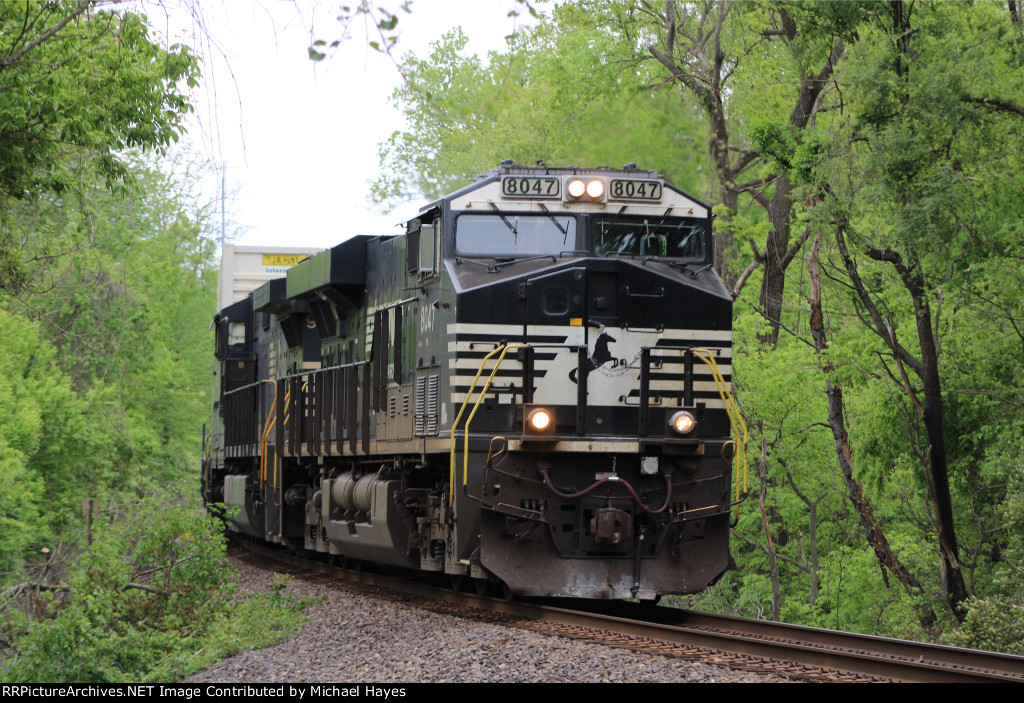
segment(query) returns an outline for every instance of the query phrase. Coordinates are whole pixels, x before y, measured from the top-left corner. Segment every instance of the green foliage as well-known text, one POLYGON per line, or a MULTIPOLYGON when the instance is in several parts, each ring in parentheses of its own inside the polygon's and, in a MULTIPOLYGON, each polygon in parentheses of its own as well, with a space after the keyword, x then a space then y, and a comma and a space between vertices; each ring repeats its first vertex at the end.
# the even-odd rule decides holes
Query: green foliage
MULTIPOLYGON (((214 246, 198 223, 205 219, 204 205, 189 193, 195 178, 188 163, 166 161, 161 169, 131 158, 135 187, 126 193, 111 193, 96 187, 87 196, 42 197, 32 204, 19 204, 8 212, 7 232, 13 239, 32 239, 41 250, 55 253, 37 257, 31 268, 33 283, 24 303, 11 305, 11 311, 45 311, 46 323, 33 327, 22 360, 28 357, 35 339, 43 339, 51 365, 69 375, 76 402, 45 403, 48 416, 39 423, 54 436, 39 444, 40 475, 48 476, 48 498, 58 507, 85 497, 97 498, 109 491, 119 502, 139 488, 161 486, 192 473, 199 460, 198 433, 208 411, 206 326, 214 308, 212 259, 214 246), (75 472, 68 471, 68 457, 75 457, 75 472), (86 486, 93 494, 81 495, 86 486)), ((25 392, 31 395, 43 389, 29 384, 25 392)))
POLYGON ((697 158, 704 149, 698 145, 705 128, 696 109, 681 103, 670 92, 650 89, 657 80, 645 67, 625 64, 633 49, 623 43, 625 31, 615 21, 637 22, 619 17, 602 17, 596 31, 593 18, 574 6, 556 8, 555 17, 511 39, 507 53, 492 52, 485 63, 480 57, 464 55, 467 39, 458 28, 445 35, 425 60, 407 54, 402 63, 407 82, 392 97, 406 117, 410 129, 396 133, 379 147, 382 174, 373 187, 373 198, 383 203, 422 194, 430 199, 463 186, 485 166, 492 166, 507 158, 530 165, 541 159, 552 165, 620 165, 631 162, 661 171, 683 189, 701 190, 702 176, 697 158))
POLYGON ((960 629, 947 634, 945 640, 949 645, 1016 654, 1024 654, 1024 605, 1019 602, 1008 603, 998 598, 990 599, 972 599, 967 605, 967 616, 960 629))
POLYGON ((180 135, 200 63, 187 47, 164 45, 151 36, 144 16, 97 2, 26 2, 0 4, 0 180, 0 428, 0 569, 5 587, 62 565, 52 555, 85 550, 66 568, 66 591, 42 591, 34 605, 41 613, 4 603, 4 644, 14 644, 0 677, 18 681, 132 681, 177 679, 238 648, 263 644, 294 628, 296 606, 279 593, 238 603, 227 580, 219 525, 178 500, 143 502, 126 519, 98 525, 96 541, 83 548, 81 502, 93 499, 103 513, 194 474, 199 463, 199 430, 209 410, 207 324, 214 307, 212 259, 214 247, 203 228, 207 206, 196 194, 195 162, 170 149, 180 135))
MULTIPOLYGON (((352 23, 357 20, 364 25, 367 33, 367 45, 376 52, 389 53, 398 41, 397 27, 399 18, 397 14, 382 6, 376 6, 368 0, 360 0, 351 6, 345 5, 340 7, 336 19, 341 25, 341 36, 349 39, 352 23), (371 28, 376 31, 377 39, 371 39, 371 28)), ((309 58, 314 61, 321 61, 328 56, 327 51, 336 49, 341 43, 341 39, 328 40, 316 39, 308 49, 309 58)), ((411 0, 405 0, 395 9, 405 14, 411 13, 411 0)))
POLYGON ((0 3, 0 33, 6 38, 0 62, 0 202, 6 198, 33 199, 41 191, 60 191, 81 186, 83 173, 88 178, 94 169, 109 187, 128 178, 131 171, 122 157, 124 150, 137 147, 163 150, 178 139, 183 129, 183 116, 193 108, 181 87, 195 87, 198 74, 198 58, 184 45, 162 46, 150 36, 145 17, 135 13, 100 9, 98 2, 47 2, 28 0, 0 3))
POLYGON ((0 573, 19 567, 30 552, 46 545, 54 535, 53 529, 67 522, 68 508, 81 498, 82 486, 97 478, 98 465, 93 460, 100 440, 90 421, 88 404, 74 392, 66 375, 62 372, 57 350, 47 342, 38 325, 0 309, 0 336, 4 341, 4 353, 0 355, 0 509, 0 573))
POLYGON ((772 122, 764 122, 750 129, 750 139, 761 155, 770 160, 773 168, 789 175, 795 185, 802 186, 813 183, 815 179, 815 171, 828 155, 829 145, 826 137, 817 132, 797 129, 788 124, 780 124, 772 122))
MULTIPOLYGON (((9 295, 21 296, 54 281, 38 277, 41 264, 76 250, 76 246, 53 236, 50 222, 43 220, 26 232, 17 225, 40 197, 76 195, 87 200, 98 181, 109 190, 126 193, 134 175, 128 154, 131 149, 165 154, 183 133, 185 116, 192 110, 187 91, 197 86, 199 60, 186 45, 165 46, 151 36, 145 17, 131 11, 104 8, 100 0, 45 2, 38 0, 0 3, 0 33, 5 39, 0 55, 0 303, 9 295), (20 214, 9 211, 18 205, 20 214)), ((88 236, 88 221, 78 221, 80 239, 88 236)))
POLYGON ((977 551, 987 553, 985 562, 991 562, 991 572, 984 568, 978 569, 979 595, 969 601, 965 606, 966 617, 960 629, 946 634, 944 640, 953 645, 1020 654, 1024 653, 1024 534, 1024 427, 1019 416, 1011 415, 983 430, 982 457, 977 468, 979 485, 989 488, 971 503, 971 513, 987 506, 995 506, 992 514, 982 514, 978 523, 977 551), (981 530, 995 531, 994 535, 981 530))
POLYGON ((241 648, 264 646, 288 637, 304 621, 300 613, 305 605, 281 594, 286 582, 278 581, 270 593, 242 601, 237 598, 230 571, 225 566, 225 540, 220 522, 200 512, 195 502, 172 496, 162 499, 147 499, 122 519, 98 526, 94 542, 68 566, 66 599, 53 600, 44 606, 44 618, 23 621, 24 632, 15 644, 16 656, 9 659, 3 679, 16 682, 154 682, 180 679, 241 648))

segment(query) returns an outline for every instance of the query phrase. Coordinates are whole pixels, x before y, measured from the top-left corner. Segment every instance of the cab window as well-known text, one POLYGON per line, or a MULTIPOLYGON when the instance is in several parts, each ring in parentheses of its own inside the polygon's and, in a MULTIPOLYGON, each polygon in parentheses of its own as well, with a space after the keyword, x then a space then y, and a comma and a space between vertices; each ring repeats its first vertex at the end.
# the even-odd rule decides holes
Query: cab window
POLYGON ((563 215, 523 215, 494 213, 482 215, 461 215, 456 222, 455 239, 458 253, 469 256, 482 256, 486 257, 509 256, 557 255, 563 252, 577 249, 575 217, 563 215))
POLYGON ((616 255, 689 259, 703 259, 703 241, 704 221, 681 218, 636 217, 600 217, 593 220, 593 232, 594 250, 597 255, 616 255))
POLYGON ((244 322, 230 322, 228 325, 228 336, 227 340, 229 349, 234 350, 243 350, 246 342, 246 326, 244 322))

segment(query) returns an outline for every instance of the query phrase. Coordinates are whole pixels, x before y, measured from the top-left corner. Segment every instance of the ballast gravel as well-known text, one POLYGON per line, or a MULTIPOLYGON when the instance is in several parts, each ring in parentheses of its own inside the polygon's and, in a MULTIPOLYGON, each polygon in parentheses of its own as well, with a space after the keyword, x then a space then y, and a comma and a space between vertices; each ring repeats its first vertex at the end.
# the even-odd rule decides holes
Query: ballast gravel
MULTIPOLYGON (((259 650, 245 650, 187 679, 185 683, 326 683, 330 682, 395 683, 494 683, 704 682, 786 682, 786 677, 735 670, 721 666, 660 655, 640 653, 621 648, 438 613, 413 605, 369 596, 297 577, 283 592, 299 599, 323 598, 306 609, 311 621, 295 636, 278 645, 259 650)), ((270 589, 273 574, 236 559, 242 592, 262 592, 270 589)))

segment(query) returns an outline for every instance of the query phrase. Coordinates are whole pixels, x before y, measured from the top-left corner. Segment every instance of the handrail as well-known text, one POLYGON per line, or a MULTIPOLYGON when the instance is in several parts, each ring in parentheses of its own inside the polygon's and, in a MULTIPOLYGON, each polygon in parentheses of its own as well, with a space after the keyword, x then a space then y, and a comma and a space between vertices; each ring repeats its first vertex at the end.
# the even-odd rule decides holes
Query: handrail
MULTIPOLYGON (((280 381, 325 373, 331 371, 361 366, 371 363, 370 361, 366 360, 315 369, 304 369, 292 374, 282 376, 274 380, 280 381)), ((238 392, 256 387, 268 380, 261 380, 224 392, 223 396, 231 395, 238 392)))
MULTIPOLYGON (((282 421, 284 430, 287 430, 291 415, 290 410, 291 388, 289 383, 283 402, 284 412, 284 416, 282 421)), ((289 443, 294 441, 294 438, 290 437, 289 438, 285 445, 287 447, 289 443)))
POLYGON ((500 352, 499 356, 486 382, 481 390, 478 398, 463 428, 464 436, 464 462, 463 485, 468 484, 468 456, 469 426, 478 408, 489 388, 508 350, 514 348, 525 348, 526 344, 504 344, 489 352, 481 361, 480 367, 467 393, 464 401, 452 425, 450 433, 450 471, 449 506, 453 505, 455 486, 456 456, 456 442, 455 435, 457 427, 474 392, 478 381, 483 372, 487 361, 500 352))
MULTIPOLYGON (((736 435, 735 446, 735 455, 740 458, 742 469, 743 490, 745 494, 748 489, 748 464, 746 450, 748 435, 748 429, 725 381, 710 350, 705 348, 693 348, 691 352, 703 361, 710 369, 718 391, 729 418, 733 430, 736 435)), ((740 474, 734 470, 735 498, 739 502, 740 494, 740 474)), ((739 506, 737 502, 736 508, 738 517, 739 506)))
MULTIPOLYGON (((667 350, 688 351, 702 361, 709 369, 730 422, 732 429, 736 436, 736 440, 730 440, 723 445, 723 449, 730 444, 734 445, 736 454, 740 456, 743 492, 746 493, 748 489, 748 462, 746 452, 748 429, 725 380, 714 358, 714 353, 708 348, 679 345, 661 345, 653 347, 644 347, 645 351, 662 351, 667 350)), ((740 501, 740 472, 734 471, 735 501, 738 516, 738 505, 740 501)), ((641 389, 641 409, 644 404, 643 389, 641 389)), ((735 468, 735 457, 733 463, 735 468)))
MULTIPOLYGON (((260 472, 260 485, 261 490, 266 480, 267 451, 269 434, 276 421, 277 382, 272 380, 263 380, 262 383, 266 383, 273 384, 274 390, 273 399, 271 405, 271 411, 268 413, 267 418, 260 442, 261 467, 260 472)), ((275 471, 275 490, 276 488, 276 469, 275 471)))

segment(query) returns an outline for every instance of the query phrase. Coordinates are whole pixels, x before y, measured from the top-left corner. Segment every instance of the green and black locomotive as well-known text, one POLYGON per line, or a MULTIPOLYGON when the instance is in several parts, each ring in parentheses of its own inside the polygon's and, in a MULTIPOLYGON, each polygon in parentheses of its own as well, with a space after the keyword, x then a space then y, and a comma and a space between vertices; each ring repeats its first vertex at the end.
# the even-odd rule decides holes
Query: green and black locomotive
POLYGON ((504 162, 470 185, 423 208, 402 236, 357 236, 299 263, 215 316, 218 396, 202 479, 205 499, 226 505, 230 529, 304 552, 443 573, 524 596, 647 599, 702 590, 728 568, 732 456, 742 456, 731 437, 736 412, 731 404, 731 298, 714 271, 710 207, 631 163, 621 169, 527 166, 504 162))

